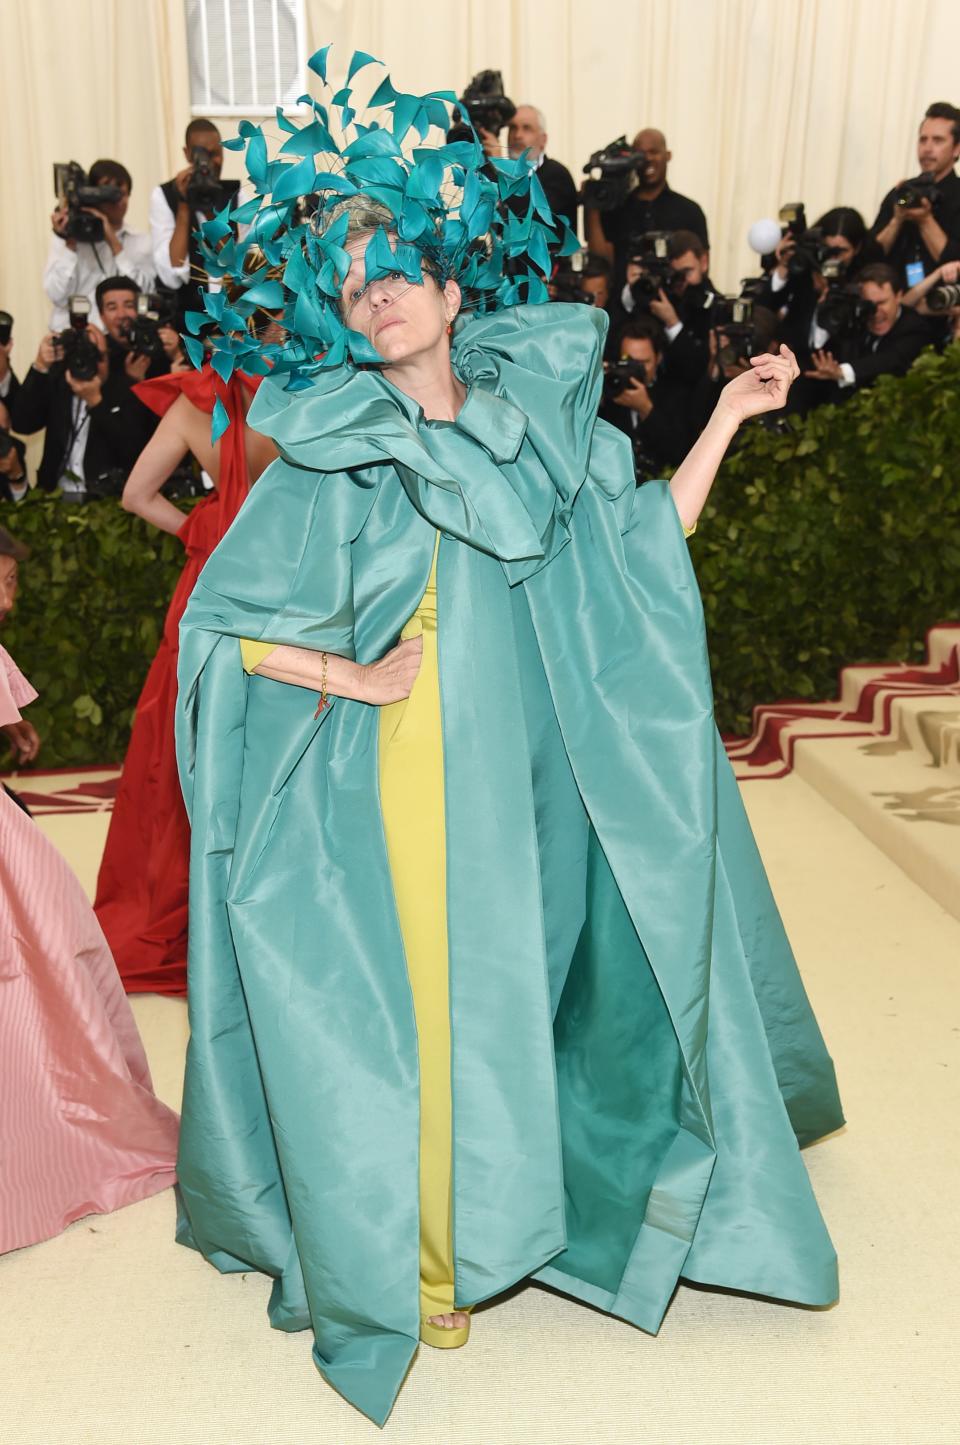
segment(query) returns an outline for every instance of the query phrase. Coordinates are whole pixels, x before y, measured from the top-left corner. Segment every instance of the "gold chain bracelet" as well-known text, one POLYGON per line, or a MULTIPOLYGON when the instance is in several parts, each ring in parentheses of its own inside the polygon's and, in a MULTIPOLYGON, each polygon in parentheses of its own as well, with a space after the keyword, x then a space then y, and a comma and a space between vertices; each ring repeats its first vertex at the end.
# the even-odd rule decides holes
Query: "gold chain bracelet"
POLYGON ((324 651, 321 655, 322 660, 321 687, 320 695, 317 708, 314 717, 315 721, 319 717, 322 712, 329 704, 329 699, 327 695, 327 680, 328 654, 324 651))

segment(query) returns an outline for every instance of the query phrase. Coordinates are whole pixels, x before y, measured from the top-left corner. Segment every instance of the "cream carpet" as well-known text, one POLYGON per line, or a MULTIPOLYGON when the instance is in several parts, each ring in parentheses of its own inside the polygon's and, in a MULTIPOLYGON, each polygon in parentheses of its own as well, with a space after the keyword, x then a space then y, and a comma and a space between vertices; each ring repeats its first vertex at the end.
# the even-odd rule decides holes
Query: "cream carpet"
MULTIPOLYGON (((344 1403, 313 1370, 309 1336, 274 1333, 265 1321, 269 1282, 254 1275, 221 1277, 198 1256, 174 1245, 171 1193, 112 1215, 80 1221, 57 1239, 0 1259, 0 1445, 349 1445, 386 1438, 393 1445, 614 1445, 953 1445, 960 1440, 956 1242, 960 925, 796 775, 745 787, 747 804, 818 1015, 837 1064, 849 1122, 845 1130, 805 1152, 806 1161, 841 1260, 842 1300, 823 1312, 682 1286, 656 1339, 542 1288, 529 1287, 477 1314, 469 1347, 457 1352, 420 1351, 384 1434, 344 1403)), ((176 1104, 186 1035, 182 1003, 145 996, 134 1002, 161 1095, 176 1104)), ((90 813, 82 818, 43 821, 90 885, 107 818, 90 813)))

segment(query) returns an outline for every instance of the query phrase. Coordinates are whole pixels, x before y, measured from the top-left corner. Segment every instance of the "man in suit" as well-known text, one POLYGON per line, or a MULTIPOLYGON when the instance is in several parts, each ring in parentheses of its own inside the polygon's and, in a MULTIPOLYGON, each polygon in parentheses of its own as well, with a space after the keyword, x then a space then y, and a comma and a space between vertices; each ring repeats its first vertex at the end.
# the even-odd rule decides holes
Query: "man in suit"
POLYGON ((36 357, 9 409, 13 430, 27 435, 45 428, 44 447, 36 484, 47 492, 59 487, 71 500, 84 501, 98 477, 107 472, 128 473, 154 430, 158 419, 133 395, 132 386, 147 375, 169 370, 169 364, 151 362, 151 357, 132 353, 125 334, 128 323, 136 314, 137 284, 126 277, 112 277, 99 284, 96 300, 107 334, 90 325, 83 334, 91 350, 89 364, 77 366, 80 376, 72 373, 70 356, 64 356, 59 337, 50 332, 42 339, 36 357))
POLYGON ((886 263, 876 263, 863 268, 856 279, 861 299, 875 308, 863 327, 838 345, 839 359, 826 349, 814 350, 810 366, 803 374, 814 381, 831 386, 830 400, 839 401, 870 384, 883 374, 904 375, 920 352, 934 340, 929 324, 911 308, 903 305, 903 288, 898 271, 886 263))
POLYGON ((577 228, 578 193, 573 177, 564 165, 546 155, 547 134, 545 118, 542 111, 529 104, 522 104, 517 107, 508 129, 508 153, 514 160, 526 151, 554 215, 565 219, 575 235, 577 228))
POLYGON ((689 425, 689 391, 672 378, 664 363, 666 344, 660 323, 648 316, 640 316, 625 323, 618 332, 615 355, 619 361, 633 363, 642 374, 631 377, 623 385, 608 376, 599 413, 601 417, 629 435, 633 444, 638 482, 661 475, 664 467, 680 465, 694 439, 689 425))

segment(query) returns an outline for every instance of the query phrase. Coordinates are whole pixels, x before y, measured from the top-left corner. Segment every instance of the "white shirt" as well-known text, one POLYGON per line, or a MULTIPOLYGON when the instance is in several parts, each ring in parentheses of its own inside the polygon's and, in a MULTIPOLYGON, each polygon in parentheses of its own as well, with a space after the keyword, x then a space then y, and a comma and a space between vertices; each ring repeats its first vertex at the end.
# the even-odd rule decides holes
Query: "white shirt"
MULTIPOLYGON (((158 184, 151 193, 149 205, 149 222, 153 264, 160 282, 168 288, 179 289, 190 280, 190 260, 188 254, 182 265, 175 267, 171 264, 169 246, 175 230, 176 216, 171 209, 163 192, 162 186, 158 184)), ((207 217, 195 211, 191 230, 196 229, 207 217)))
MULTIPOLYGON (((151 193, 149 207, 150 240, 152 248, 152 264, 161 283, 168 288, 177 290, 190 281, 190 262, 189 251, 182 265, 174 267, 170 260, 170 242, 174 234, 176 218, 167 201, 161 185, 157 185, 151 193)), ((191 227, 191 233, 209 219, 205 213, 194 210, 191 227)), ((237 205, 242 204, 254 194, 247 187, 242 187, 236 198, 237 205)), ((212 279, 205 284, 208 291, 219 291, 221 284, 219 280, 212 279)), ((237 228, 238 238, 243 239, 250 229, 248 225, 237 228)))
POLYGON ((85 402, 78 396, 74 396, 72 405, 71 430, 71 441, 62 465, 62 474, 59 480, 60 487, 66 493, 73 493, 85 491, 84 455, 89 431, 90 413, 85 402), (67 476, 66 472, 71 472, 78 480, 67 476))
POLYGON ((149 235, 129 229, 123 224, 116 233, 121 243, 121 250, 115 257, 107 240, 94 243, 78 242, 75 251, 71 250, 64 239, 57 235, 52 235, 43 278, 44 290, 53 305, 49 325, 51 331, 59 332, 69 325, 68 300, 77 293, 86 296, 91 305, 90 322, 95 325, 101 325, 95 301, 96 286, 108 276, 124 275, 135 281, 143 291, 150 291, 154 285, 155 272, 149 235))

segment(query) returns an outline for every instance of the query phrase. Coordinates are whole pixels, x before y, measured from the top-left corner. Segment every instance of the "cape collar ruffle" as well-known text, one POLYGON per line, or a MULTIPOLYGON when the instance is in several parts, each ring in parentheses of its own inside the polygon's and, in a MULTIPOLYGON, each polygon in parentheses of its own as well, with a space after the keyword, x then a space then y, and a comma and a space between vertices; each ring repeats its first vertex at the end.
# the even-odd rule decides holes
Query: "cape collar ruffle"
POLYGON ((250 425, 274 439, 287 461, 310 470, 349 472, 358 485, 373 485, 368 469, 392 463, 417 510, 438 528, 501 559, 514 581, 543 565, 564 543, 569 512, 587 473, 601 382, 601 356, 607 321, 605 314, 582 305, 517 306, 460 323, 455 333, 451 357, 454 369, 467 386, 467 397, 454 423, 426 420, 422 408, 378 372, 346 369, 320 375, 309 389, 288 394, 270 380, 262 386, 247 418, 250 425))

